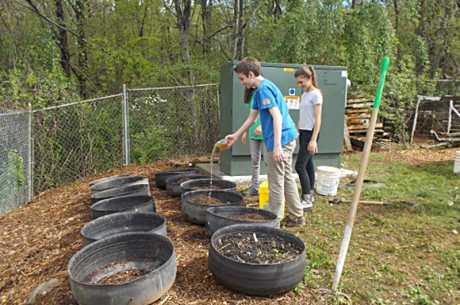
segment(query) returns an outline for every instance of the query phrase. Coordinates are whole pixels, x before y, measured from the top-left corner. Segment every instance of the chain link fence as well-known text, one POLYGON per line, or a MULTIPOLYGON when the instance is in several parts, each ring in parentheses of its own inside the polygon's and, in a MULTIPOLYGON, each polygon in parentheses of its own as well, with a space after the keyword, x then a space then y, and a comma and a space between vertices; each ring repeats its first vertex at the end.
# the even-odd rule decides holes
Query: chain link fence
POLYGON ((0 214, 14 208, 27 201, 32 197, 31 168, 31 143, 30 138, 32 113, 28 111, 13 112, 0 114, 0 214))
POLYGON ((130 89, 124 87, 122 93, 109 96, 39 109, 0 114, 0 213, 3 213, 28 201, 36 193, 129 163, 144 164, 160 159, 176 157, 181 155, 209 153, 218 136, 218 120, 219 112, 218 89, 216 83, 193 86, 165 87, 130 89))
POLYGON ((219 108, 217 86, 213 85, 201 85, 192 87, 173 87, 132 89, 128 90, 129 113, 130 156, 133 163, 147 163, 152 160, 188 154, 197 154, 210 152, 218 136, 218 120, 219 108))
POLYGON ((67 183, 74 181, 83 177, 95 174, 123 164, 122 153, 122 111, 121 94, 37 110, 34 110, 33 123, 34 155, 34 173, 33 178, 34 190, 38 192, 67 183))

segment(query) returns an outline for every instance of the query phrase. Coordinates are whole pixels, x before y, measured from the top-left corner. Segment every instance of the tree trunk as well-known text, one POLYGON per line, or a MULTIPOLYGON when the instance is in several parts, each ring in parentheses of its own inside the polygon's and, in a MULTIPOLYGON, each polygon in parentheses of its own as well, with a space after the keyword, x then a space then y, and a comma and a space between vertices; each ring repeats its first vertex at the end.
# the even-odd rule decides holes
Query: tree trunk
POLYGON ((77 36, 78 52, 78 70, 74 71, 76 75, 79 82, 79 89, 81 97, 87 98, 89 94, 87 89, 88 71, 88 52, 86 36, 85 28, 86 24, 86 10, 87 0, 77 0, 73 6, 76 20, 78 38, 77 36))
POLYGON ((211 0, 201 0, 201 7, 202 27, 203 31, 202 48, 202 52, 205 57, 209 54, 211 48, 210 41, 210 31, 211 25, 212 9, 213 1, 211 0))
POLYGON ((55 13, 59 24, 62 26, 55 31, 54 31, 58 47, 60 51, 60 58, 61 58, 60 62, 65 75, 70 78, 71 74, 70 56, 68 38, 67 31, 64 29, 66 28, 65 19, 64 9, 63 5, 62 0, 55 0, 56 8, 55 13))
POLYGON ((234 0, 234 42, 233 55, 233 59, 238 60, 242 59, 243 55, 244 43, 244 25, 243 18, 244 0, 234 0))
POLYGON ((143 16, 141 22, 141 24, 139 30, 139 37, 144 37, 145 26, 146 16, 147 18, 148 6, 147 2, 145 2, 144 5, 144 9, 143 16))
MULTIPOLYGON (((393 0, 394 14, 395 14, 394 27, 396 33, 399 33, 399 11, 398 2, 397 0, 393 0)), ((399 62, 401 57, 401 51, 399 41, 397 45, 396 54, 397 62, 399 62)))
MULTIPOLYGON (((182 63, 183 63, 186 70, 185 73, 188 82, 191 86, 195 83, 194 74, 190 66, 192 62, 191 58, 190 43, 190 32, 191 14, 192 0, 174 0, 174 4, 176 16, 176 23, 180 33, 180 43, 182 63)), ((190 106, 190 111, 192 118, 192 127, 193 129, 191 143, 198 143, 199 135, 199 131, 197 127, 197 123, 198 119, 194 96, 194 92, 193 88, 188 88, 183 91, 183 95, 186 103, 190 106)))
POLYGON ((282 0, 272 0, 270 3, 269 11, 269 15, 272 16, 275 23, 278 21, 282 14, 281 1, 282 0))

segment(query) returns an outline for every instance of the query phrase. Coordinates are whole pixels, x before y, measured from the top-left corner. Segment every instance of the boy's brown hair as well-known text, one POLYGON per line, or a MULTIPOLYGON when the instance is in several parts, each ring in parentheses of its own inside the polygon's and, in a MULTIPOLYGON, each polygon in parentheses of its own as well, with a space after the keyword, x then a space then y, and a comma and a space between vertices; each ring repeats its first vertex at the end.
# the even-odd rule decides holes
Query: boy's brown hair
POLYGON ((259 76, 261 73, 261 67, 260 63, 257 59, 249 57, 247 57, 243 59, 235 66, 234 71, 235 73, 244 74, 245 76, 249 76, 249 72, 253 72, 255 76, 259 76))

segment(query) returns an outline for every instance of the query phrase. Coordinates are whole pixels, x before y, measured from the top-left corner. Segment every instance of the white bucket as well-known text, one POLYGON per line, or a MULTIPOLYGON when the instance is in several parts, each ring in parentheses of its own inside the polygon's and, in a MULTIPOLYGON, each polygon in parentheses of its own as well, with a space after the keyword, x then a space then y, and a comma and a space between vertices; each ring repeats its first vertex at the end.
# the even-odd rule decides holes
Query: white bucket
POLYGON ((316 191, 318 194, 335 196, 337 192, 338 187, 341 175, 341 170, 338 168, 327 166, 318 166, 316 172, 317 176, 316 181, 316 191))
POLYGON ((456 154, 454 162, 454 168, 453 170, 455 174, 460 174, 460 151, 456 151, 456 154))

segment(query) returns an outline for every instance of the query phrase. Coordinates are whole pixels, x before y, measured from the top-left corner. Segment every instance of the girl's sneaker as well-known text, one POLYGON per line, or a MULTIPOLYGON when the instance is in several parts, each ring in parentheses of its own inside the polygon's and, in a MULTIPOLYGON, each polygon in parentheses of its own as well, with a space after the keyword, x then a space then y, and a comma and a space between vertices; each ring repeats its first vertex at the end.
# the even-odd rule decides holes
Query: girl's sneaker
POLYGON ((312 210, 313 206, 313 195, 311 194, 304 194, 306 195, 302 195, 301 201, 301 205, 304 210, 304 211, 308 211, 312 210))

